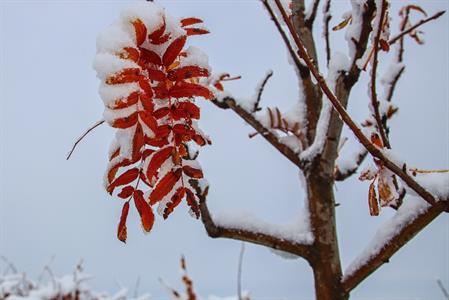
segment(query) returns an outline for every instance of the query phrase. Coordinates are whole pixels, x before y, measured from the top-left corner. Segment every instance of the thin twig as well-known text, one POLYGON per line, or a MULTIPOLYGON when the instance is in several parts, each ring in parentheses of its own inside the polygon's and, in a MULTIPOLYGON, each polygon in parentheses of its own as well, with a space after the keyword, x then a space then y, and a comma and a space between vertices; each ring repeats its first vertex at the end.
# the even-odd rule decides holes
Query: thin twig
POLYGON ((444 286, 441 280, 439 279, 435 280, 437 281, 437 284, 442 292, 446 299, 449 300, 449 294, 445 287, 444 286))
POLYGON ((15 274, 19 273, 18 272, 18 271, 14 264, 10 261, 4 256, 0 256, 0 258, 7 266, 7 267, 4 272, 4 274, 6 274, 8 269, 9 269, 15 274))
POLYGON ((271 77, 273 76, 273 72, 271 69, 266 75, 264 79, 261 83, 258 89, 258 92, 255 104, 254 105, 253 112, 260 111, 261 109, 259 106, 261 100, 262 94, 264 90, 265 86, 270 78, 271 77))
POLYGON ((211 101, 218 107, 224 109, 231 109, 243 119, 247 123, 251 126, 266 140, 279 151, 288 159, 294 164, 300 168, 303 166, 296 152, 285 144, 280 142, 278 136, 270 130, 263 125, 260 121, 256 119, 255 115, 249 112, 237 104, 234 98, 227 97, 220 101, 214 100, 211 101))
POLYGON ((97 122, 94 125, 89 128, 82 134, 80 138, 77 139, 77 140, 72 147, 72 148, 68 154, 66 158, 66 160, 69 160, 72 154, 80 141, 90 132, 94 129, 99 126, 105 122, 105 120, 101 120, 97 122))
POLYGON ((425 19, 423 19, 416 24, 403 31, 388 41, 390 45, 394 44, 396 42, 400 39, 405 35, 411 32, 420 26, 430 21, 438 18, 443 15, 446 11, 440 11, 432 16, 425 19))
POLYGON ((306 51, 305 48, 294 29, 288 17, 279 0, 275 0, 278 7, 281 12, 298 48, 300 56, 305 61, 311 72, 317 81, 320 87, 332 104, 334 108, 340 116, 342 120, 354 134, 362 145, 368 150, 372 156, 382 161, 383 165, 397 175, 412 189, 426 201, 432 205, 436 203, 435 197, 419 184, 400 167, 388 159, 382 151, 374 145, 371 142, 363 133, 347 112, 340 102, 330 89, 322 75, 318 72, 306 51))
POLYGON ((293 48, 287 35, 283 29, 273 10, 270 5, 269 6, 268 0, 261 0, 262 4, 264 5, 267 10, 279 33, 286 46, 289 53, 299 71, 303 70, 306 67, 301 64, 301 63, 294 49, 293 48))
POLYGON ((306 26, 310 29, 312 29, 313 25, 317 12, 317 11, 319 4, 320 0, 314 0, 312 4, 312 10, 309 16, 305 21, 306 26))
POLYGON ((243 257, 245 249, 245 244, 246 243, 242 242, 239 256, 238 266, 237 281, 237 285, 238 299, 240 300, 244 300, 242 294, 241 277, 242 279, 242 271, 243 257))
POLYGON ((382 31, 387 10, 387 4, 386 0, 381 1, 381 14, 380 14, 378 26, 374 41, 373 50, 373 60, 371 72, 371 103, 374 111, 374 115, 381 138, 383 143, 386 148, 390 149, 391 147, 383 125, 382 120, 379 109, 379 102, 377 96, 376 85, 376 81, 378 61, 378 48, 382 31))
POLYGON ((324 33, 326 48, 326 54, 327 66, 329 66, 329 63, 331 58, 330 39, 330 34, 329 27, 331 18, 332 20, 332 16, 330 13, 331 4, 331 0, 326 0, 326 1, 323 12, 324 14, 323 20, 324 22, 324 33))

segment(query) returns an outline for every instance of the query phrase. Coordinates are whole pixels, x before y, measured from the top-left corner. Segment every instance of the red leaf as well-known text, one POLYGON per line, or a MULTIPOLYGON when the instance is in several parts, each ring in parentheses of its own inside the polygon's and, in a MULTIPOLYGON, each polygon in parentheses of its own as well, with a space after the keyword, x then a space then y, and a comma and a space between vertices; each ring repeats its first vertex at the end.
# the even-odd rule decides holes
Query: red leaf
POLYGON ((142 154, 142 159, 145 159, 156 151, 153 150, 151 149, 145 149, 142 154))
POLYGON ((114 120, 111 126, 115 128, 122 128, 120 129, 128 128, 135 125, 136 124, 138 119, 137 116, 137 112, 135 112, 130 115, 126 117, 114 120))
POLYGON ((173 148, 174 147, 171 146, 164 148, 155 153, 151 158, 150 162, 148 165, 146 172, 146 176, 149 181, 152 181, 153 177, 155 177, 159 169, 164 162, 170 157, 173 152, 173 148))
POLYGON ((136 42, 139 47, 144 41, 145 41, 147 33, 147 29, 143 22, 139 19, 135 19, 137 20, 132 21, 132 23, 134 27, 136 38, 136 42))
POLYGON ((168 203, 167 204, 164 210, 163 217, 165 219, 173 212, 174 208, 176 208, 182 200, 184 198, 185 192, 186 189, 183 187, 181 187, 177 189, 175 193, 172 197, 170 202, 168 203))
POLYGON ((133 139, 132 158, 134 160, 139 160, 141 157, 141 150, 145 143, 144 139, 144 135, 142 127, 138 122, 137 124, 133 139))
POLYGON ((197 179, 199 179, 203 178, 203 173, 201 169, 196 169, 190 166, 183 166, 183 169, 182 167, 184 174, 185 174, 190 177, 197 179))
POLYGON ((160 56, 155 52, 144 48, 140 48, 141 53, 140 56, 144 61, 146 64, 149 63, 151 63, 160 66, 162 65, 162 62, 160 56))
POLYGON ((224 88, 222 84, 218 81, 214 84, 214 87, 220 91, 224 91, 224 88))
POLYGON ((169 66, 174 62, 176 58, 180 53, 185 44, 186 40, 186 36, 181 36, 173 41, 168 47, 165 52, 162 58, 162 61, 165 67, 169 66))
POLYGON ((206 29, 202 28, 185 28, 185 30, 187 34, 187 36, 200 35, 211 33, 206 29))
POLYGON ((181 20, 181 26, 183 27, 195 24, 202 23, 203 23, 203 20, 202 20, 198 18, 192 17, 188 17, 190 18, 185 18, 181 20))
POLYGON ((110 184, 107 188, 108 193, 112 194, 112 193, 115 188, 115 187, 128 184, 135 180, 138 176, 140 172, 138 168, 133 168, 128 170, 121 175, 110 184))
POLYGON ((163 72, 162 71, 149 68, 147 69, 148 73, 148 78, 152 80, 159 81, 165 81, 166 79, 166 74, 163 72))
POLYGON ((168 96, 168 91, 164 84, 160 86, 154 87, 155 97, 159 99, 166 99, 168 96))
POLYGON ((120 147, 119 147, 110 155, 109 160, 110 161, 116 157, 120 154, 120 147))
POLYGON ((186 189, 186 200, 188 205, 194 213, 197 219, 200 217, 200 211, 195 195, 190 189, 186 189))
POLYGON ((157 136, 155 137, 157 138, 153 138, 145 137, 145 143, 148 145, 155 147, 159 147, 159 148, 164 146, 168 144, 168 139, 165 137, 161 138, 157 136))
POLYGON ((135 48, 131 47, 125 47, 123 50, 125 51, 120 54, 121 59, 122 58, 125 59, 129 59, 137 63, 138 63, 140 55, 140 51, 135 48))
POLYGON ((129 210, 129 202, 125 202, 122 208, 122 210, 120 220, 118 227, 117 238, 124 243, 126 243, 127 235, 127 231, 126 222, 129 210))
POLYGON ((162 36, 166 29, 166 25, 165 18, 163 18, 161 26, 150 34, 149 35, 148 37, 153 44, 153 40, 158 40, 162 36))
POLYGON ((133 195, 135 205, 138 211, 141 218, 141 223, 143 228, 145 232, 149 232, 152 228, 154 223, 154 215, 152 210, 148 203, 145 200, 143 196, 143 192, 139 190, 136 190, 133 195))
POLYGON ((168 76, 167 76, 169 80, 174 81, 178 81, 195 77, 208 77, 210 72, 206 69, 195 66, 185 66, 169 71, 168 76))
POLYGON ((130 186, 126 186, 126 188, 125 186, 117 196, 123 199, 127 199, 128 198, 132 195, 134 191, 134 187, 130 186))
POLYGON ((384 147, 383 143, 381 139, 377 133, 372 133, 371 136, 371 142, 376 146, 380 148, 383 148, 384 147))
POLYGON ((153 43, 151 44, 160 45, 166 42, 170 39, 171 35, 172 34, 168 33, 160 37, 156 38, 151 41, 153 43))
POLYGON ((172 97, 177 98, 190 97, 199 96, 203 97, 207 99, 212 99, 213 95, 208 88, 205 87, 197 84, 189 83, 181 81, 180 81, 169 90, 169 96, 172 97))
POLYGON ((155 112, 154 110, 153 116, 157 119, 160 119, 164 117, 170 113, 170 108, 168 107, 163 107, 159 109, 158 108, 155 112))
POLYGON ((162 125, 160 126, 159 126, 156 132, 156 135, 160 138, 164 138, 168 136, 172 129, 170 125, 162 125))
POLYGON ((181 169, 177 169, 176 171, 172 171, 168 172, 161 180, 160 179, 156 186, 151 193, 149 198, 150 200, 150 205, 152 205, 158 202, 172 190, 174 186, 182 175, 181 169))
POLYGON ((207 144, 211 144, 210 141, 207 140, 200 135, 197 135, 193 136, 193 139, 197 145, 198 144, 199 146, 203 146, 207 144))
POLYGON ((144 122, 143 123, 155 133, 158 131, 157 122, 151 114, 145 111, 140 111, 139 114, 140 119, 144 122))
POLYGON ((111 109, 119 109, 126 108, 132 105, 136 104, 139 98, 139 92, 132 92, 127 98, 123 99, 116 100, 111 106, 107 106, 111 109))
POLYGON ((140 88, 144 91, 146 96, 149 98, 151 98, 153 95, 153 91, 151 86, 149 82, 149 81, 142 77, 139 80, 139 84, 140 88))
POLYGON ((138 82, 140 78, 140 69, 136 68, 127 68, 115 74, 108 77, 105 82, 110 85, 121 84, 127 83, 138 82))
POLYGON ((152 100, 153 99, 144 94, 141 94, 139 98, 140 100, 140 102, 145 110, 147 112, 151 113, 153 111, 154 105, 152 100))
POLYGON ((181 118, 199 119, 200 117, 200 110, 194 103, 187 101, 186 102, 182 102, 178 103, 173 112, 173 117, 175 120, 179 120, 181 118))
POLYGON ((380 38, 379 43, 380 47, 383 51, 387 52, 390 50, 390 46, 388 42, 388 41, 381 39, 380 38))

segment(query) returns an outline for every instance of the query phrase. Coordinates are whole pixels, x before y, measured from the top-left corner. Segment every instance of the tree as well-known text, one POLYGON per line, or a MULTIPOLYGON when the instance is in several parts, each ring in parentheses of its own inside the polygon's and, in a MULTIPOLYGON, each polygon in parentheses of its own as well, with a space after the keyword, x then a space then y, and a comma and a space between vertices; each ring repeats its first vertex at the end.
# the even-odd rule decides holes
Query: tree
MULTIPOLYGON (((203 21, 195 18, 182 19, 180 26, 186 31, 179 35, 165 27, 173 22, 168 16, 150 30, 148 20, 130 19, 137 48, 121 47, 120 59, 135 61, 143 70, 123 64, 119 69, 99 76, 108 85, 138 83, 143 94, 127 94, 106 103, 107 110, 117 110, 108 116, 108 122, 114 127, 129 131, 125 138, 119 136, 119 145, 112 148, 110 158, 112 162, 108 170, 107 189, 111 194, 116 187, 124 186, 118 197, 129 199, 124 204, 118 234, 119 240, 126 241, 126 219, 129 208, 129 201, 133 198, 145 231, 150 231, 155 219, 150 206, 162 202, 159 209, 165 219, 185 196, 193 213, 202 220, 210 237, 224 237, 251 242, 302 257, 308 261, 314 273, 316 295, 318 299, 346 299, 356 286, 384 263, 423 228, 443 212, 448 211, 447 170, 423 170, 410 167, 391 152, 388 122, 399 109, 392 104, 395 87, 406 67, 403 63, 404 39, 409 36, 421 43, 418 27, 441 16, 444 11, 428 17, 423 9, 412 5, 406 6, 399 12, 402 19, 399 34, 390 38, 388 1, 352 2, 352 10, 334 30, 345 29, 349 47, 349 56, 332 53, 329 39, 330 1, 324 2, 327 75, 325 80, 319 69, 320 58, 314 42, 313 26, 321 1, 313 1, 306 10, 304 1, 292 1, 290 9, 278 0, 271 2, 262 0, 285 43, 297 72, 303 94, 298 105, 305 113, 286 114, 275 108, 259 113, 261 96, 270 72, 260 86, 256 98, 244 101, 223 92, 222 81, 230 78, 227 74, 212 77, 196 51, 182 51, 187 36, 208 33, 203 29, 189 27, 203 21), (300 170, 307 193, 307 209, 302 219, 301 238, 293 239, 284 231, 267 228, 256 223, 227 220, 213 220, 206 203, 208 186, 197 180, 204 177, 199 166, 190 162, 196 157, 185 143, 192 140, 203 146, 208 140, 196 127, 193 120, 200 118, 198 108, 190 101, 194 96, 212 98, 211 89, 215 94, 214 104, 223 109, 231 109, 300 170), (380 207, 388 207, 397 210, 397 214, 368 250, 353 262, 343 276, 341 268, 336 227, 334 187, 336 181, 344 180, 355 173, 368 154, 374 159, 374 165, 363 170, 359 179, 371 181, 367 195, 370 213, 373 217, 380 213, 380 207), (363 70, 370 74, 369 92, 371 115, 361 124, 363 130, 346 111, 352 88, 358 81, 363 70), (344 143, 340 136, 345 123, 363 147, 346 162, 341 159, 340 149, 344 143), (380 52, 397 46, 395 58, 382 82, 386 89, 384 95, 379 92, 377 74, 380 52), (423 14, 425 18, 414 25, 410 22, 410 14, 415 12, 423 14), (148 196, 137 187, 141 180, 151 188, 148 196), (120 110, 125 110, 138 102, 142 104, 129 114, 120 114, 120 110), (417 203, 404 197, 412 192, 422 199, 417 203), (154 99, 168 99, 165 104, 150 102, 154 99), (115 176, 120 167, 129 167, 121 175, 115 176), (144 45, 148 33, 151 46, 144 45), (129 145, 126 155, 122 155, 125 144, 129 145), (184 183, 184 175, 192 179, 184 183), (145 125, 151 131, 146 134, 145 125), (199 82, 199 77, 208 78, 199 82)), ((101 75, 102 67, 96 67, 101 75)))

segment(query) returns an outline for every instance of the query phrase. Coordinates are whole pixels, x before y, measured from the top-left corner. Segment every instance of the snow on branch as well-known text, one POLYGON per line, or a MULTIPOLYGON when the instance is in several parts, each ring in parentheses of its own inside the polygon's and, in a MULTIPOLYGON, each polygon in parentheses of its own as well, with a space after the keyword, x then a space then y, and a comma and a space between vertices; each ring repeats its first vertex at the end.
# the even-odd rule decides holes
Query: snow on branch
POLYGON ((342 282, 344 290, 348 292, 355 288, 361 282, 373 272, 390 259, 396 252, 416 235, 420 231, 442 213, 445 206, 445 202, 439 202, 435 205, 431 206, 417 198, 409 197, 398 210, 394 217, 383 224, 378 230, 376 234, 370 243, 362 252, 348 267, 345 272, 342 282))
POLYGON ((253 219, 249 221, 245 221, 246 215, 243 219, 239 217, 236 223, 234 216, 230 218, 225 216, 214 220, 207 205, 207 197, 209 186, 204 186, 196 185, 196 191, 200 201, 201 218, 205 228, 209 236, 214 238, 221 237, 250 242, 299 256, 309 260, 311 259, 311 248, 310 244, 314 241, 308 225, 308 217, 305 213, 296 224, 301 226, 302 230, 298 230, 297 226, 293 231, 291 225, 280 226, 267 223, 259 220, 253 219))

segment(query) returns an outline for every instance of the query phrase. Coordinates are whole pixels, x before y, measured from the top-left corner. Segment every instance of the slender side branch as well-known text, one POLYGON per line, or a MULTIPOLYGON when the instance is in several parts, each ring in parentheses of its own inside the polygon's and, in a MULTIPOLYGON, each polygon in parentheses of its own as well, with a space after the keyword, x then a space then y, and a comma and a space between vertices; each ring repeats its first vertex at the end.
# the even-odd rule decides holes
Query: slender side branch
POLYGON ((315 67, 307 53, 301 41, 293 28, 293 26, 289 20, 286 13, 279 0, 275 0, 287 24, 296 44, 298 47, 300 56, 305 61, 311 72, 316 79, 320 87, 331 102, 334 108, 340 116, 343 122, 347 125, 357 138, 359 141, 367 150, 372 156, 382 161, 383 165, 399 177, 412 189, 426 201, 432 205, 436 205, 436 200, 433 195, 420 185, 400 167, 387 158, 381 150, 371 143, 371 142, 363 133, 347 112, 346 110, 327 85, 325 80, 315 67))
POLYGON ((296 152, 290 148, 286 145, 280 142, 276 134, 272 132, 257 120, 255 116, 239 106, 233 98, 227 97, 222 100, 223 101, 211 100, 215 105, 221 108, 226 109, 230 108, 245 121, 250 125, 273 146, 294 164, 300 168, 302 168, 302 164, 296 152))
POLYGON ((429 206, 429 208, 418 216, 409 224, 400 230, 384 247, 380 252, 373 256, 358 269, 344 279, 342 283, 345 291, 349 292, 353 289, 367 277, 386 262, 401 248, 407 243, 418 233, 443 212, 446 204, 443 202, 438 202, 433 206, 429 206))
POLYGON ((310 29, 312 29, 314 21, 316 17, 317 11, 320 1, 321 0, 314 0, 312 4, 311 2, 312 7, 309 9, 311 9, 310 13, 306 19, 305 22, 306 26, 310 29))
POLYGON ((283 40, 290 55, 290 56, 293 60, 301 75, 302 76, 310 73, 308 69, 301 63, 298 56, 293 48, 287 35, 283 29, 273 10, 270 5, 269 6, 268 0, 261 0, 262 4, 264 5, 268 12, 278 31, 281 36, 282 40, 283 40))
POLYGON ((381 115, 379 109, 379 102, 377 97, 376 82, 377 77, 378 55, 378 47, 380 40, 381 35, 388 4, 383 0, 381 3, 381 13, 379 18, 379 22, 377 30, 374 41, 373 49, 374 53, 371 74, 371 102, 374 112, 374 116, 377 124, 377 128, 380 134, 383 143, 389 150, 391 147, 383 125, 381 115))
POLYGON ((262 94, 264 90, 265 86, 270 78, 273 76, 273 71, 269 71, 266 75, 264 79, 261 83, 258 90, 257 97, 256 101, 254 105, 253 112, 260 111, 261 109, 259 106, 261 99, 262 94))
POLYGON ((324 33, 326 48, 326 56, 327 66, 329 66, 329 64, 331 57, 330 38, 330 34, 329 27, 331 18, 332 20, 332 16, 330 13, 331 4, 331 0, 326 0, 326 1, 323 12, 324 14, 323 20, 324 24, 324 33))
POLYGON ((390 45, 394 44, 395 43, 399 40, 405 35, 411 32, 420 26, 430 21, 438 18, 443 15, 446 11, 440 11, 432 16, 425 19, 423 19, 416 24, 403 31, 388 41, 390 45))
POLYGON ((101 120, 97 122, 89 128, 82 134, 80 138, 77 139, 77 140, 72 147, 72 148, 68 154, 66 158, 66 160, 69 160, 74 151, 78 144, 85 136, 97 127, 104 123, 105 121, 106 120, 101 120))
POLYGON ((192 185, 196 190, 197 195, 200 201, 201 220, 209 236, 213 238, 217 238, 220 237, 244 241, 268 247, 276 250, 280 250, 286 252, 302 257, 308 261, 312 259, 311 247, 308 245, 301 244, 264 233, 251 231, 240 229, 223 227, 215 224, 210 214, 206 201, 208 190, 207 186, 203 192, 197 183, 192 182, 192 185))

